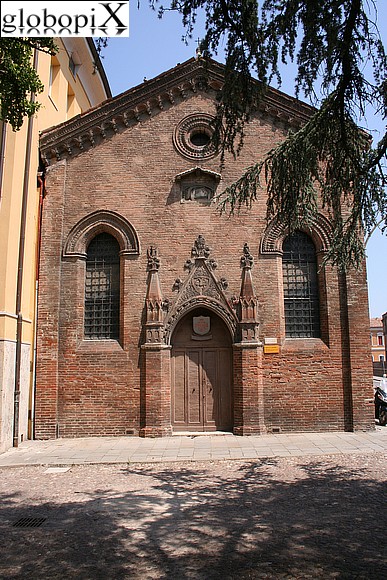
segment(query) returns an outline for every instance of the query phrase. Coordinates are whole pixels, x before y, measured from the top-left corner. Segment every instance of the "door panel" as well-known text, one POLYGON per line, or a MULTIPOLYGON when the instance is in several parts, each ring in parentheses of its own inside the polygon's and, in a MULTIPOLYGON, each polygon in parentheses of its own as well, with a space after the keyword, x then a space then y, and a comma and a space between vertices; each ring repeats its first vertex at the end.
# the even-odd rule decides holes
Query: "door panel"
POLYGON ((192 425, 200 424, 202 420, 202 409, 201 376, 201 354, 199 350, 189 350, 186 355, 187 371, 187 380, 186 391, 188 402, 188 424, 192 425))
POLYGON ((219 428, 226 430, 232 430, 233 424, 233 411, 232 388, 232 366, 230 353, 228 349, 219 349, 218 354, 218 367, 219 371, 218 380, 221 387, 219 391, 219 398, 220 402, 219 405, 222 410, 221 415, 219 418, 219 428))
POLYGON ((205 308, 199 308, 190 312, 179 321, 172 336, 172 378, 172 423, 175 430, 180 431, 212 431, 217 430, 232 431, 233 425, 232 372, 232 341, 230 333, 221 318, 205 308), (197 327, 199 316, 205 317, 207 324, 203 327, 197 327), (198 328, 204 330, 205 334, 197 332, 198 328))
POLYGON ((179 430, 196 430, 200 431, 223 430, 232 430, 231 362, 230 349, 224 348, 199 348, 193 349, 180 349, 172 351, 172 384, 173 388, 172 407, 173 426, 179 430))
POLYGON ((175 351, 173 359, 174 393, 173 420, 174 423, 184 423, 186 419, 186 407, 185 384, 185 350, 175 351))
POLYGON ((219 393, 217 375, 218 371, 217 366, 217 352, 213 350, 204 350, 203 348, 202 355, 203 379, 203 397, 204 425, 216 427, 219 412, 218 405, 218 399, 219 393))

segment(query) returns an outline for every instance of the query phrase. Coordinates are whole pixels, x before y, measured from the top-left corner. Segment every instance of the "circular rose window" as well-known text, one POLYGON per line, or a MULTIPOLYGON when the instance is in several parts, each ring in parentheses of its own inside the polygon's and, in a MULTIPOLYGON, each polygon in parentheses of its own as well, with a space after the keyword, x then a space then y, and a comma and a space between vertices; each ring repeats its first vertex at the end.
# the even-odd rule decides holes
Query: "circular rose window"
POLYGON ((214 146, 210 143, 213 133, 211 125, 213 118, 210 114, 201 113, 188 116, 181 120, 175 129, 173 136, 173 141, 176 148, 180 154, 191 159, 207 159, 213 157, 217 152, 214 146))

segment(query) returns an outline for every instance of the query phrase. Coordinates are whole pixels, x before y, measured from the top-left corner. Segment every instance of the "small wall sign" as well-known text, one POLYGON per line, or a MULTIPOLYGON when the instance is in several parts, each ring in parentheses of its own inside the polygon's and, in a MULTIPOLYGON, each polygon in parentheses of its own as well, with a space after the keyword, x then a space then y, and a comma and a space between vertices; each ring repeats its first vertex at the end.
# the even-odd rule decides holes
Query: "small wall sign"
POLYGON ((279 345, 277 344, 265 344, 264 347, 264 354, 276 354, 280 352, 279 345))

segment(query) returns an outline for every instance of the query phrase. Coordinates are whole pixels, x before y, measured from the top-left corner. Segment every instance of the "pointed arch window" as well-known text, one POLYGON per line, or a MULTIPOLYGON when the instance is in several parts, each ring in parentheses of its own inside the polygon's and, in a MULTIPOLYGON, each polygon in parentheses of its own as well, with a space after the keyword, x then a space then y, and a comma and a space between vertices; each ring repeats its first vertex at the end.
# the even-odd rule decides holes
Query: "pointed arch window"
POLYGON ((283 272, 284 304, 286 337, 320 337, 319 295, 316 251, 312 239, 302 231, 296 231, 285 239, 283 243, 283 256, 282 260, 283 272))
POLYGON ((120 247, 114 236, 103 232, 93 238, 87 248, 85 288, 85 308, 84 329, 85 339, 119 339, 120 283, 120 247))

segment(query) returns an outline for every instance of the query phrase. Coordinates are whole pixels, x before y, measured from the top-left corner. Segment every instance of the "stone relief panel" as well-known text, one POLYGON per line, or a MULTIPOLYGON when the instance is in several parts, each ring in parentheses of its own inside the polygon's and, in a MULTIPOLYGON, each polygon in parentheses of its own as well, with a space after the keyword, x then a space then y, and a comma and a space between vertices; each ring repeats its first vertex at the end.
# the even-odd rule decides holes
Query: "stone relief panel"
POLYGON ((180 199, 181 203, 198 202, 196 203, 210 205, 214 197, 221 178, 220 174, 213 171, 207 170, 197 166, 175 176, 174 181, 180 189, 180 199))

